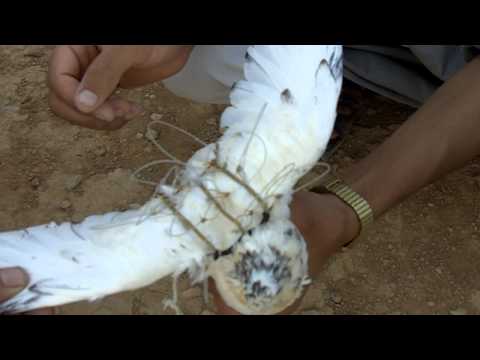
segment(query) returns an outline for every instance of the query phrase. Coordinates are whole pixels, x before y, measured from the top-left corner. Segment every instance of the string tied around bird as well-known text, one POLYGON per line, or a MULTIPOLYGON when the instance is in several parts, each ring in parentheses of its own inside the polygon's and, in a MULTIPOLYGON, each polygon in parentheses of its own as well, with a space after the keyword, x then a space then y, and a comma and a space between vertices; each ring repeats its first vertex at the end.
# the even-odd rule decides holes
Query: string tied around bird
MULTIPOLYGON (((170 187, 177 188, 178 178, 181 173, 187 167, 187 163, 179 159, 158 142, 151 126, 158 125, 170 128, 188 137, 201 146, 208 146, 205 142, 193 134, 173 124, 160 120, 153 120, 148 123, 145 136, 167 159, 152 161, 138 168, 132 175, 134 181, 155 187, 154 197, 158 197, 166 208, 170 211, 185 229, 193 232, 211 250, 210 254, 214 262, 222 256, 230 253, 234 245, 227 250, 219 250, 215 246, 201 230, 179 211, 160 185, 167 185, 171 179, 170 187), (169 164, 173 166, 168 170, 159 183, 142 179, 139 174, 150 167, 164 164, 169 164)), ((247 182, 218 162, 220 149, 218 143, 215 143, 215 156, 211 164, 211 170, 217 170, 247 191, 263 210, 262 222, 268 219, 271 210, 263 197, 250 186, 247 182)), ((196 181, 194 185, 197 185, 209 201, 218 211, 221 215, 234 224, 240 234, 239 238, 249 230, 242 223, 225 209, 208 188, 200 181, 196 181)), ((331 170, 330 165, 324 162, 320 162, 316 165, 324 168, 323 172, 305 184, 294 189, 294 193, 305 190, 309 190, 322 181, 331 170)), ((164 300, 164 306, 172 308, 178 315, 183 313, 177 303, 177 286, 178 274, 173 277, 173 298, 164 300)), ((264 191, 281 181, 296 167, 294 165, 285 168, 273 178, 271 182, 264 191)), ((249 140, 243 153, 244 157, 252 140, 256 135, 255 130, 266 108, 265 105, 255 124, 253 131, 251 131, 249 140)), ((209 279, 204 277, 203 282, 204 301, 208 301, 208 287, 205 282, 209 279)), ((158 209, 150 209, 148 216, 158 213, 158 209)))

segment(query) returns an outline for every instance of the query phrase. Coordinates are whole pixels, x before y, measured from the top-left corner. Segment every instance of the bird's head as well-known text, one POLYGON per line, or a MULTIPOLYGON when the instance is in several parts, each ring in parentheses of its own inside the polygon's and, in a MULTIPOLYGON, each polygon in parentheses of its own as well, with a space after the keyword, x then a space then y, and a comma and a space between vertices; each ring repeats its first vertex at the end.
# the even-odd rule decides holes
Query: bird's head
POLYGON ((209 273, 214 279, 219 292, 228 306, 243 314, 250 315, 267 315, 280 313, 291 305, 301 296, 304 286, 309 283, 308 272, 308 256, 305 242, 302 236, 293 223, 286 220, 272 220, 265 224, 259 226, 245 234, 227 253, 219 257, 210 267, 209 273))

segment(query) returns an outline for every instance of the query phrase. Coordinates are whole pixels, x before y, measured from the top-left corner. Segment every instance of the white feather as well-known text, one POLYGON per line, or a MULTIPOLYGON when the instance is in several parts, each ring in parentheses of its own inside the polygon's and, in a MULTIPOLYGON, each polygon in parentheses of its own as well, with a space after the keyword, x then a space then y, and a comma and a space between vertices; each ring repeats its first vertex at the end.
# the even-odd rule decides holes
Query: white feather
MULTIPOLYGON (((0 305, 0 312, 15 312, 85 300, 92 301, 110 294, 135 289, 149 285, 160 278, 175 273, 180 273, 193 266, 201 263, 204 252, 202 244, 192 239, 190 234, 179 228, 178 223, 172 227, 173 217, 166 212, 149 218, 137 225, 138 221, 143 217, 142 209, 121 213, 111 213, 101 216, 93 216, 76 225, 68 223, 60 225, 52 224, 33 227, 25 230, 0 233, 0 268, 19 266, 26 269, 30 277, 30 285, 16 297, 0 305), (177 237, 170 236, 169 232, 185 233, 177 237)), ((159 205, 157 200, 152 200, 158 203, 145 206, 159 205)))

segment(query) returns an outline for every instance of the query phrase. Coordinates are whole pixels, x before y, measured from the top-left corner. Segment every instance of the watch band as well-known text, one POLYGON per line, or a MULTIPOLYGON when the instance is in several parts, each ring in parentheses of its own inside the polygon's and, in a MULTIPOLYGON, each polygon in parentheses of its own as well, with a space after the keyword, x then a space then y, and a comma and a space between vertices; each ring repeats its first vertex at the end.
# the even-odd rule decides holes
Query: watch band
POLYGON ((374 221, 374 215, 372 210, 369 204, 364 198, 354 191, 346 184, 340 179, 336 178, 328 182, 323 186, 325 191, 335 195, 350 207, 354 210, 360 222, 361 226, 359 237, 365 229, 374 221))

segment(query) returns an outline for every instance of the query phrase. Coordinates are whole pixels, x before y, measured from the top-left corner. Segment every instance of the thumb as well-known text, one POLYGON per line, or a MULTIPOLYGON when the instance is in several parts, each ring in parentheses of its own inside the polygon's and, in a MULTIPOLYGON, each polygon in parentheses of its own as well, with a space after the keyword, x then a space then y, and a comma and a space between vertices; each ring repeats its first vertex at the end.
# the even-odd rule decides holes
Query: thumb
POLYGON ((25 272, 18 268, 10 268, 6 269, 0 269, 0 302, 4 301, 21 291, 24 287, 28 285, 28 276, 25 272))
POLYGON ((108 49, 101 52, 89 66, 86 71, 78 88, 75 98, 75 105, 81 112, 88 113, 92 113, 104 104, 106 100, 110 97, 117 87, 123 74, 133 65, 128 53, 122 52, 115 49, 108 49))

